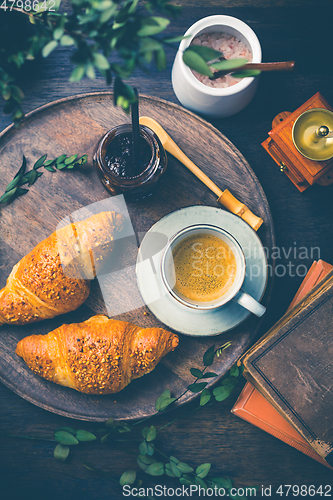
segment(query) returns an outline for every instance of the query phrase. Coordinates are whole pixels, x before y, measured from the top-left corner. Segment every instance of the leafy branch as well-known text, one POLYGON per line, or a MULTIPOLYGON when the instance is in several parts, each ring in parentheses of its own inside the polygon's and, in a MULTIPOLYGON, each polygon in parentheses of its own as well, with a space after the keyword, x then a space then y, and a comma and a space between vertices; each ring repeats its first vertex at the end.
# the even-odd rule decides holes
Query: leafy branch
MULTIPOLYGON (((145 474, 156 477, 164 475, 177 480, 184 486, 199 486, 203 488, 224 488, 231 498, 243 498, 230 495, 230 491, 233 487, 232 481, 227 477, 216 477, 210 474, 211 463, 200 464, 195 468, 171 455, 169 456, 155 446, 154 442, 159 432, 183 417, 176 418, 159 428, 152 425, 144 427, 141 431, 141 438, 133 436, 135 426, 155 417, 177 401, 188 391, 200 394, 200 405, 186 413, 187 415, 202 408, 209 403, 209 405, 225 400, 229 396, 236 385, 241 375, 241 371, 237 366, 233 366, 221 381, 220 385, 216 386, 211 392, 206 386, 208 382, 201 379, 218 377, 216 373, 206 371, 213 363, 215 357, 219 357, 225 349, 232 344, 228 342, 216 349, 214 345, 207 350, 203 357, 203 370, 193 367, 189 370, 195 379, 179 397, 173 399, 169 389, 165 390, 157 400, 155 406, 157 413, 132 424, 124 422, 115 422, 111 417, 105 424, 109 431, 100 429, 94 434, 69 428, 59 428, 55 434, 55 440, 59 443, 55 450, 54 455, 57 460, 65 461, 69 454, 71 446, 79 444, 79 441, 92 441, 97 439, 97 434, 102 434, 99 439, 101 443, 123 443, 130 444, 139 441, 139 453, 137 457, 137 465, 145 474), (131 433, 130 437, 126 440, 125 433, 131 433)), ((121 474, 119 485, 139 488, 143 483, 136 470, 130 469, 121 474)), ((114 480, 114 477, 110 477, 107 473, 89 465, 85 464, 88 469, 109 477, 114 480)))
POLYGON ((30 190, 20 187, 26 184, 30 187, 34 184, 39 177, 43 175, 43 172, 39 172, 38 170, 43 167, 50 172, 56 172, 54 170, 73 169, 86 163, 88 156, 84 155, 78 158, 78 154, 72 155, 68 157, 64 154, 51 160, 46 160, 48 154, 45 154, 36 161, 33 167, 30 171, 26 172, 27 161, 25 156, 23 155, 22 165, 12 180, 7 186, 4 193, 0 198, 0 204, 9 203, 19 196, 26 194, 30 190))
MULTIPOLYGON (((173 455, 166 454, 155 445, 155 440, 160 432, 181 418, 210 405, 223 401, 230 395, 240 378, 242 371, 235 365, 228 371, 219 384, 211 391, 206 387, 207 383, 201 380, 217 377, 216 373, 205 371, 232 343, 228 342, 216 349, 213 344, 203 355, 203 370, 193 366, 189 371, 195 379, 179 397, 172 398, 169 389, 163 392, 155 403, 156 413, 138 422, 130 423, 119 421, 114 421, 111 417, 106 421, 104 427, 97 429, 94 433, 81 429, 75 429, 71 427, 59 427, 55 432, 53 437, 11 436, 16 438, 35 439, 56 442, 57 444, 54 450, 54 456, 57 461, 65 462, 73 448, 83 442, 99 442, 104 445, 108 443, 126 445, 123 450, 132 455, 129 445, 138 443, 140 453, 134 453, 139 470, 131 469, 127 470, 119 477, 104 471, 85 462, 81 462, 83 466, 91 471, 129 488, 138 488, 142 487, 145 475, 156 477, 165 475, 177 481, 185 487, 223 490, 225 496, 240 500, 245 499, 245 497, 233 495, 233 484, 231 478, 217 476, 211 472, 212 463, 189 464, 179 460, 173 455), (143 427, 139 433, 134 433, 136 425, 155 417, 181 398, 188 391, 200 394, 199 405, 181 416, 158 428, 153 425, 143 427), (129 438, 125 436, 130 432, 129 438)), ((155 500, 152 497, 143 495, 139 497, 155 500)))
POLYGON ((0 35, 0 93, 5 101, 4 113, 12 113, 13 121, 18 122, 23 116, 21 105, 24 95, 18 86, 14 85, 15 71, 27 61, 32 60, 41 55, 45 58, 59 47, 67 47, 71 49, 70 59, 74 66, 70 78, 70 82, 78 82, 85 76, 91 79, 96 79, 96 70, 103 76, 107 85, 113 83, 115 104, 122 106, 125 111, 129 111, 131 103, 137 99, 132 88, 123 82, 123 78, 128 78, 137 67, 147 71, 153 58, 159 71, 166 69, 166 57, 164 46, 179 42, 183 37, 162 37, 162 33, 170 23, 169 18, 154 14, 157 12, 174 18, 180 13, 180 7, 170 4, 168 0, 149 0, 143 3, 136 0, 71 0, 71 12, 59 12, 61 0, 56 0, 55 5, 53 0, 45 0, 39 3, 31 2, 32 6, 30 11, 15 8, 3 13, 3 20, 7 15, 6 24, 11 18, 16 22, 28 19, 31 24, 31 33, 19 44, 12 44, 4 35, 2 41, 0 35))

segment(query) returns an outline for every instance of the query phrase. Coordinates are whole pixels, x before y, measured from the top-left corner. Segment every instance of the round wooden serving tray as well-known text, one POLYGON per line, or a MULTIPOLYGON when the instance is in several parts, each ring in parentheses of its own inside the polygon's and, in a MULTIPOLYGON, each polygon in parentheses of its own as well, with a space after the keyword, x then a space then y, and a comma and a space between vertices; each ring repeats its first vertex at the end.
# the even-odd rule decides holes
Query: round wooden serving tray
MULTIPOLYGON (((111 92, 80 95, 56 101, 29 113, 17 130, 11 125, 0 134, 0 193, 2 193, 21 165, 23 154, 27 158, 29 170, 38 158, 47 152, 49 160, 61 154, 89 153, 89 162, 77 171, 44 172, 27 194, 6 205, 0 205, 0 288, 4 286, 14 264, 37 244, 55 230, 60 221, 75 211, 96 202, 109 198, 92 165, 92 152, 97 141, 109 128, 131 120, 121 109, 114 107, 111 92)), ((154 413, 155 400, 168 387, 174 397, 181 394, 194 379, 188 370, 192 367, 202 368, 202 354, 213 344, 217 347, 230 340, 232 344, 210 368, 221 377, 255 339, 262 320, 252 316, 233 330, 215 337, 197 338, 180 335, 180 343, 176 350, 165 357, 152 373, 134 381, 120 393, 106 396, 87 395, 57 385, 40 378, 32 373, 15 353, 16 344, 22 338, 33 333, 46 333, 64 323, 83 321, 95 313, 106 312, 98 281, 94 280, 88 302, 73 313, 24 327, 2 325, 0 337, 0 380, 9 388, 32 403, 52 412, 82 420, 103 421, 110 417, 117 419, 134 419, 154 413)), ((269 250, 274 246, 274 229, 266 197, 255 175, 244 158, 228 139, 203 119, 177 105, 155 98, 140 96, 140 116, 147 115, 157 120, 186 154, 222 189, 227 188, 240 200, 246 203, 253 212, 265 221, 258 233, 264 246, 269 250)), ((141 237, 157 221, 165 215, 180 208, 195 205, 219 206, 214 195, 179 162, 168 154, 168 167, 164 182, 152 196, 140 202, 130 202, 127 206, 135 233, 141 237)), ((160 324, 144 305, 133 311, 123 314, 117 317, 146 327, 160 324)), ((179 400, 179 404, 194 398, 195 394, 189 392, 179 400)), ((263 302, 267 305, 272 284, 270 279, 263 302)), ((135 263, 137 248, 133 248, 133 255, 126 256, 127 262, 135 263)), ((124 301, 128 300, 128 290, 118 290, 124 301)))

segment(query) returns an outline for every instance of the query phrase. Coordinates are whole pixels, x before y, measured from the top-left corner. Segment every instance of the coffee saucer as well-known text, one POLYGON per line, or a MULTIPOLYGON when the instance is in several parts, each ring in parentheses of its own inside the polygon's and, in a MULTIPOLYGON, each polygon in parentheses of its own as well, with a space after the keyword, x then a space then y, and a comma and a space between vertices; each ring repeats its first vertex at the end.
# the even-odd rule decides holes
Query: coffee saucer
POLYGON ((167 242, 174 234, 188 226, 195 224, 210 224, 224 229, 233 235, 240 245, 245 255, 246 267, 246 274, 242 289, 258 301, 260 301, 265 291, 267 279, 267 262, 264 248, 257 234, 248 224, 238 217, 222 209, 206 206, 191 206, 173 212, 165 216, 152 226, 143 239, 138 252, 136 267, 137 284, 144 303, 155 316, 168 327, 178 332, 193 336, 212 336, 225 332, 235 327, 252 314, 235 302, 231 301, 215 310, 198 310, 192 309, 176 301, 168 292, 163 282, 161 272, 161 259, 167 242))

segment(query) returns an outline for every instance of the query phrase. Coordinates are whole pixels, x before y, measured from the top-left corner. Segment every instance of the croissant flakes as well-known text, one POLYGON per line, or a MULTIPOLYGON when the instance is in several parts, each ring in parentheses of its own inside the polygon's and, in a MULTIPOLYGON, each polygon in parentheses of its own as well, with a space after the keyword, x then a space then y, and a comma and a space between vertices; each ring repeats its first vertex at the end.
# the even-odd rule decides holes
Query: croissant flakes
POLYGON ((78 324, 63 325, 46 335, 32 335, 21 340, 17 345, 16 354, 22 357, 28 366, 37 374, 50 381, 90 394, 105 394, 119 392, 133 380, 153 370, 162 357, 177 347, 179 340, 177 335, 160 328, 140 328, 128 322, 110 319, 103 315, 96 315, 88 320, 78 324))
POLYGON ((21 324, 30 323, 53 317, 75 310, 87 299, 90 289, 89 279, 93 279, 113 247, 114 234, 122 228, 123 216, 112 211, 96 214, 83 221, 70 224, 56 231, 40 243, 14 266, 8 278, 6 285, 0 292, 0 325, 5 323, 14 324, 21 324))

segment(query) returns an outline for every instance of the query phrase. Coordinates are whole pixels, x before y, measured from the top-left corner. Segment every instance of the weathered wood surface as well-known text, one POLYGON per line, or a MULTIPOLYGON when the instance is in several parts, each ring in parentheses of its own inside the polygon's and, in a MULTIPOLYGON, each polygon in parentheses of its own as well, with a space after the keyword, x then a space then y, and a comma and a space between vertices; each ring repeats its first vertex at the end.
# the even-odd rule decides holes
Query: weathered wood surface
MULTIPOLYGON (((56 229, 61 221, 72 213, 97 202, 101 203, 101 211, 113 202, 100 182, 92 161, 92 154, 99 139, 107 130, 130 119, 118 108, 114 107, 111 93, 96 93, 80 97, 68 98, 29 114, 19 128, 6 130, 0 139, 1 160, 0 173, 2 191, 15 174, 24 153, 30 166, 46 151, 51 159, 61 154, 88 153, 88 164, 77 171, 45 172, 30 189, 29 193, 1 209, 1 229, 6 262, 1 268, 0 285, 4 285, 13 265, 39 242, 56 229)), ((117 300, 117 306, 128 311, 116 317, 143 326, 164 326, 144 306, 137 309, 132 305, 140 303, 134 272, 127 275, 116 291, 112 282, 102 294, 96 279, 87 302, 79 311, 48 321, 22 327, 3 326, 0 340, 0 379, 20 395, 46 409, 68 416, 84 419, 105 421, 110 415, 119 419, 141 418, 156 411, 154 405, 159 395, 168 387, 175 396, 182 394, 191 380, 189 367, 201 365, 203 355, 210 345, 222 345, 229 339, 232 343, 223 360, 212 367, 221 377, 247 348, 255 337, 262 320, 252 317, 232 331, 215 337, 197 338, 182 336, 179 347, 160 362, 154 372, 134 382, 119 394, 95 398, 48 382, 33 374, 15 354, 16 341, 32 333, 47 333, 63 323, 82 321, 94 313, 106 312, 104 300, 112 309, 112 300, 117 300)), ((273 225, 267 201, 258 181, 244 158, 224 136, 202 119, 178 106, 161 100, 142 96, 140 100, 140 114, 150 116, 160 122, 186 154, 218 185, 231 191, 265 221, 259 232, 264 246, 270 251, 274 245, 273 225)), ((147 230, 165 215, 180 208, 197 204, 218 206, 216 198, 205 186, 169 154, 168 167, 162 184, 151 196, 139 202, 126 202, 136 239, 140 240, 147 230)), ((122 256, 116 264, 116 269, 134 269, 137 255, 137 246, 126 241, 124 248, 116 253, 122 256)), ((189 392, 179 402, 184 402, 193 398, 194 394, 189 392)), ((266 296, 268 300, 272 280, 269 280, 266 296)))
MULTIPOLYGON (((185 32, 192 23, 207 15, 226 14, 240 18, 251 26, 259 37, 263 50, 263 61, 295 60, 298 66, 294 73, 262 74, 257 93, 250 105, 236 116, 212 122, 243 154, 255 172, 266 194, 273 216, 278 249, 276 253, 277 267, 272 298, 266 320, 267 329, 284 313, 301 283, 304 267, 309 268, 313 259, 321 258, 332 262, 333 249, 332 212, 332 187, 313 186, 301 195, 288 179, 280 173, 276 165, 260 145, 266 138, 274 116, 285 110, 293 111, 318 91, 333 105, 333 67, 327 61, 327 51, 318 47, 330 47, 332 12, 332 2, 289 0, 274 1, 258 0, 241 0, 204 2, 200 0, 183 0, 183 15, 168 27, 168 33, 174 35, 185 32)), ((174 414, 161 416, 154 422, 157 427, 164 426, 171 418, 182 417, 177 422, 161 431, 158 440, 158 447, 195 467, 201 463, 212 462, 214 475, 228 474, 237 485, 257 485, 272 488, 270 499, 279 500, 276 490, 281 484, 312 485, 332 485, 332 472, 313 460, 268 434, 231 414, 230 410, 241 388, 241 383, 232 399, 187 415, 195 407, 196 402, 183 405, 174 414)), ((85 469, 80 460, 114 474, 116 479, 128 468, 137 468, 134 456, 118 450, 115 446, 104 446, 94 443, 76 447, 68 464, 57 463, 53 457, 54 443, 6 437, 1 437, 0 456, 1 495, 12 500, 29 499, 108 500, 124 498, 118 485, 85 469)), ((53 100, 79 93, 105 90, 103 79, 99 77, 93 82, 87 79, 77 84, 68 84, 68 79, 72 68, 65 49, 59 49, 41 63, 32 64, 22 78, 23 89, 27 97, 24 108, 28 111, 53 100)), ((58 426, 65 425, 96 430, 100 425, 75 421, 45 411, 29 403, 1 384, 0 389, 0 431, 11 434, 50 436, 58 426)), ((154 70, 148 75, 137 72, 130 81, 143 93, 177 102, 169 79, 174 53, 171 49, 167 53, 168 69, 160 74, 154 70)), ((147 485, 160 484, 176 487, 179 483, 163 476, 150 483, 148 476, 141 474, 147 485)), ((1 264, 12 259, 12 252, 7 255, 1 252, 1 264)), ((0 121, 2 130, 11 120, 2 115, 0 121)), ((136 453, 138 443, 133 443, 129 451, 136 453)))

